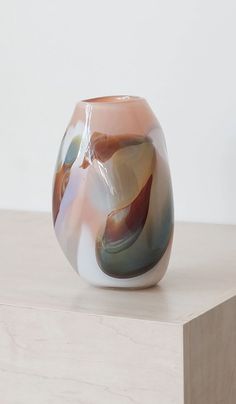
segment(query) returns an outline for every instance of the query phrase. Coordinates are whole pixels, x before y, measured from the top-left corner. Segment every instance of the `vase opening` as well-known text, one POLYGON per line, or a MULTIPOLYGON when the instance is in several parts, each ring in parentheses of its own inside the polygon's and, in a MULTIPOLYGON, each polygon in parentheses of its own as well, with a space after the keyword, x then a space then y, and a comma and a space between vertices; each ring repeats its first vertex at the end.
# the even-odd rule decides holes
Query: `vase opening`
POLYGON ((138 101, 142 100, 142 97, 125 95, 117 95, 113 96, 105 96, 93 98, 82 100, 82 102, 91 104, 96 103, 120 103, 138 101))

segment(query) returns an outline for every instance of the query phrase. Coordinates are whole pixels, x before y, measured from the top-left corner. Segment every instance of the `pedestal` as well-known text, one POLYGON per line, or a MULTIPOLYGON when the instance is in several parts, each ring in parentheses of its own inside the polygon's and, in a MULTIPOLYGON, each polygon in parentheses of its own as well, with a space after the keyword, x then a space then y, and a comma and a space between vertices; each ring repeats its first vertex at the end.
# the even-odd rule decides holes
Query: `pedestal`
POLYGON ((194 224, 176 224, 173 252, 168 272, 157 288, 135 291, 97 289, 85 284, 70 267, 57 245, 53 232, 49 214, 2 211, 0 215, 0 372, 0 402, 4 404, 214 404, 235 404, 236 390, 236 226, 194 224))

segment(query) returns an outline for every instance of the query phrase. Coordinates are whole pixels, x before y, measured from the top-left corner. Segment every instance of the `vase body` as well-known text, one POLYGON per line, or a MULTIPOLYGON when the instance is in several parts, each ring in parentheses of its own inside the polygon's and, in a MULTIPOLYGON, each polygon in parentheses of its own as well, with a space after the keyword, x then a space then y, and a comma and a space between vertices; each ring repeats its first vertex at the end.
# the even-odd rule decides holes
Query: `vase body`
POLYGON ((83 279, 96 286, 131 288, 140 288, 155 285, 163 276, 168 266, 173 236, 173 204, 171 180, 165 142, 162 130, 147 102, 143 98, 124 96, 113 96, 82 101, 77 104, 61 144, 56 167, 53 189, 53 217, 56 236, 63 251, 73 267, 83 279))

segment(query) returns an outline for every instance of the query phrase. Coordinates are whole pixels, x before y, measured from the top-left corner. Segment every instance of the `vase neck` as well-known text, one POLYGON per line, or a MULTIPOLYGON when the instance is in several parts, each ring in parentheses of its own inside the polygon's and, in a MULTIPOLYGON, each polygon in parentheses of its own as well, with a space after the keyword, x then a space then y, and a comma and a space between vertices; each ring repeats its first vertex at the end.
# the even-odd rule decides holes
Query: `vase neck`
POLYGON ((123 96, 109 96, 83 100, 77 103, 72 117, 70 123, 71 126, 76 126, 79 121, 84 124, 90 133, 99 132, 108 134, 121 134, 125 133, 144 134, 148 133, 152 128, 158 124, 158 123, 152 111, 147 102, 144 98, 133 96, 121 95, 123 96))

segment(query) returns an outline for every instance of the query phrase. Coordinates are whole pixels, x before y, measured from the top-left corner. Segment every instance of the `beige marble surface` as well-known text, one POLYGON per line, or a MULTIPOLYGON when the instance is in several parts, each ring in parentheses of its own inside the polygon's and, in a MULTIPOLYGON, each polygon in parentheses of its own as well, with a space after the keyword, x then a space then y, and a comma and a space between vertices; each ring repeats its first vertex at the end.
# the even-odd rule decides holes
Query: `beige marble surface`
POLYGON ((157 403, 166 404, 183 404, 183 362, 182 331, 181 327, 168 324, 159 324, 155 322, 148 322, 147 326, 142 320, 123 318, 85 315, 80 313, 12 307, 2 305, 0 309, 0 404, 153 404, 157 403))
POLYGON ((199 316, 184 325, 184 334, 183 338, 184 354, 184 404, 235 404, 236 400, 236 299, 236 295, 230 299, 199 316))
POLYGON ((0 303, 11 305, 69 311, 99 315, 104 315, 153 320, 177 324, 182 324, 194 318, 227 299, 236 294, 236 226, 226 225, 188 224, 176 224, 173 251, 167 274, 157 287, 139 291, 133 291, 102 289, 95 288, 84 283, 72 269, 64 257, 58 245, 53 232, 50 214, 7 211, 0 211, 0 303))

